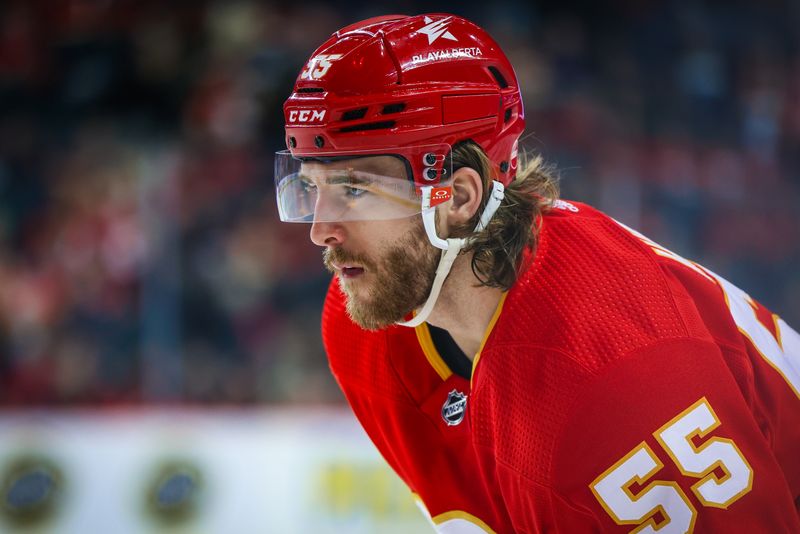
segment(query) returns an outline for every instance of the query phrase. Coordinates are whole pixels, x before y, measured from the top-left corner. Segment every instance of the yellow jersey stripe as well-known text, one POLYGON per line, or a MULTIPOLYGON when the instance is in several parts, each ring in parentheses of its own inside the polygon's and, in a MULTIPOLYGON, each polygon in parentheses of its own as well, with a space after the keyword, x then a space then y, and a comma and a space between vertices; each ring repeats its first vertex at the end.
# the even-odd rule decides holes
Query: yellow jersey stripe
POLYGON ((446 380, 453 374, 436 349, 426 322, 414 328, 420 345, 429 363, 441 378, 442 380, 446 380))
POLYGON ((472 367, 472 375, 473 377, 482 352, 487 341, 495 325, 501 314, 508 293, 506 290, 502 295, 500 300, 483 336, 479 349, 474 357, 472 367))
POLYGON ((485 522, 469 513, 458 510, 451 511, 440 514, 432 518, 434 524, 439 525, 449 520, 456 519, 462 519, 479 527, 488 534, 496 534, 494 530, 489 527, 485 522))

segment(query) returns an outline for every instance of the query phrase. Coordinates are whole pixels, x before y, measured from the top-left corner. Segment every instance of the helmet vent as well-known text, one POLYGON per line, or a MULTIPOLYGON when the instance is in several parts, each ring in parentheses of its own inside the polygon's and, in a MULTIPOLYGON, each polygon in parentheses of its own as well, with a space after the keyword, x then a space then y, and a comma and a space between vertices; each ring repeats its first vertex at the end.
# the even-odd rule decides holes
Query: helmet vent
POLYGON ((505 78, 497 67, 493 66, 489 66, 488 69, 492 75, 495 79, 501 89, 509 88, 509 85, 505 78))
POLYGON ((341 118, 342 121, 349 121, 353 120, 362 119, 366 115, 368 108, 363 106, 362 108, 352 109, 344 112, 341 118))
POLYGON ((389 114, 401 112, 405 109, 406 105, 405 103, 395 103, 393 104, 385 105, 382 110, 382 114, 389 114))
POLYGON ((396 121, 379 121, 381 122, 376 122, 357 125, 345 127, 339 130, 340 133, 347 133, 352 132, 385 129, 391 128, 395 126, 396 121))
POLYGON ((298 93, 319 93, 324 92, 324 89, 320 87, 301 87, 303 88, 299 88, 295 91, 298 93))

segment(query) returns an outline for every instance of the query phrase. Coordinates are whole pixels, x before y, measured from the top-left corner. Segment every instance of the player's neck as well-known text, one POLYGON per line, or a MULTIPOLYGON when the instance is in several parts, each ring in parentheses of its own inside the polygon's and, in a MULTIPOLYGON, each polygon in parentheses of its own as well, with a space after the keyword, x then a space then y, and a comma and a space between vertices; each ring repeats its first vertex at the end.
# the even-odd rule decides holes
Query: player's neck
POLYGON ((502 296, 502 290, 480 285, 470 266, 472 254, 466 254, 459 257, 454 264, 435 306, 427 322, 433 325, 446 330, 469 359, 473 360, 479 348, 485 333, 502 296))

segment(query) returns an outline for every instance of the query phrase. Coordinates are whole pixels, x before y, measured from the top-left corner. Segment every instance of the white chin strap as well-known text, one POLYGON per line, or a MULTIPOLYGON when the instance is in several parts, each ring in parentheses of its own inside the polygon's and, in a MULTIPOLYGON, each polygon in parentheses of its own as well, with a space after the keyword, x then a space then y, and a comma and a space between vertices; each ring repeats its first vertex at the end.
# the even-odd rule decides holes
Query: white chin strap
MULTIPOLYGON (((464 246, 468 244, 470 238, 458 238, 442 239, 437 235, 435 223, 435 206, 431 207, 431 192, 434 186, 425 186, 421 188, 422 194, 422 218, 427 235, 432 245, 443 250, 431 291, 424 305, 411 320, 397 322, 398 326, 417 327, 427 319, 434 307, 444 282, 448 275, 455 260, 464 246)), ((474 232, 478 233, 486 227, 504 198, 504 185, 497 181, 493 181, 493 187, 488 201, 474 232)))

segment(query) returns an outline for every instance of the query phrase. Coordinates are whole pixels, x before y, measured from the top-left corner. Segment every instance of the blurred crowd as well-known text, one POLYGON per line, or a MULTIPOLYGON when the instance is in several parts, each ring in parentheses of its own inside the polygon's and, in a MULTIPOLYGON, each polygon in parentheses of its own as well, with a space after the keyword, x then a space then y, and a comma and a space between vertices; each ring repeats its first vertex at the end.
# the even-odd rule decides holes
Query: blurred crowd
POLYGON ((250 1, 19 0, 0 3, 0 406, 77 404, 327 402, 340 399, 326 364, 319 334, 319 313, 330 276, 322 269, 319 250, 307 240, 308 227, 278 222, 272 182, 272 153, 284 147, 281 106, 306 58, 332 31, 357 20, 384 13, 456 12, 486 27, 511 57, 524 92, 528 129, 523 145, 560 167, 564 197, 592 203, 664 245, 703 264, 741 286, 796 327, 800 326, 800 35, 800 3, 786 0, 717 3, 658 0, 498 2, 451 5, 423 2, 269 3, 250 1))

